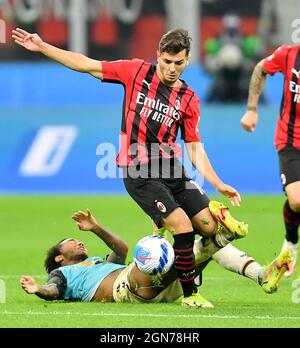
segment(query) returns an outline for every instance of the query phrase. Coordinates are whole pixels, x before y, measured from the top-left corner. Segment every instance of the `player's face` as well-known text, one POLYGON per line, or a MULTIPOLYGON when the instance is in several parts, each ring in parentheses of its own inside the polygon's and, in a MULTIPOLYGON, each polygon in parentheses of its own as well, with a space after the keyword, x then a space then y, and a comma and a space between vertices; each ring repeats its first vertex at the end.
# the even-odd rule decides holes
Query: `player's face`
POLYGON ((66 259, 70 261, 73 260, 79 260, 77 261, 85 260, 88 256, 88 252, 83 243, 79 240, 74 239, 70 239, 66 241, 60 246, 61 253, 64 257, 66 259))
POLYGON ((161 81, 168 86, 172 87, 176 86, 177 81, 184 70, 188 63, 188 56, 185 49, 180 52, 176 54, 172 54, 165 52, 157 52, 158 63, 157 68, 158 75, 161 81))

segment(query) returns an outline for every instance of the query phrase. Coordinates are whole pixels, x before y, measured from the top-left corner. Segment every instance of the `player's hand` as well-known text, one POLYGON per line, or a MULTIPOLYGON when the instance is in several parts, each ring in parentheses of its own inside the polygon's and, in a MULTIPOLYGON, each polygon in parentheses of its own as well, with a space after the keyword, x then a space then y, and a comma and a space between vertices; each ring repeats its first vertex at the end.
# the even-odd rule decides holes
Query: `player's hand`
POLYGON ((76 222, 79 229, 85 231, 89 231, 93 230, 94 227, 98 226, 98 224, 95 218, 91 213, 89 209, 87 209, 86 212, 80 211, 76 212, 72 215, 72 219, 76 222))
POLYGON ((241 202, 241 198, 239 192, 237 191, 232 187, 223 183, 220 183, 216 188, 220 193, 228 198, 233 206, 237 206, 239 207, 241 202))
POLYGON ((36 34, 31 34, 24 30, 19 28, 18 28, 12 31, 12 37, 17 44, 21 46, 30 51, 36 52, 40 52, 42 47, 43 43, 42 39, 36 34))
POLYGON ((20 279, 20 283, 24 291, 28 293, 29 294, 35 294, 38 290, 38 285, 34 278, 29 276, 22 276, 20 279))
POLYGON ((244 129, 249 132, 253 132, 255 129, 257 125, 258 121, 258 113, 255 111, 247 111, 241 119, 241 124, 244 129))

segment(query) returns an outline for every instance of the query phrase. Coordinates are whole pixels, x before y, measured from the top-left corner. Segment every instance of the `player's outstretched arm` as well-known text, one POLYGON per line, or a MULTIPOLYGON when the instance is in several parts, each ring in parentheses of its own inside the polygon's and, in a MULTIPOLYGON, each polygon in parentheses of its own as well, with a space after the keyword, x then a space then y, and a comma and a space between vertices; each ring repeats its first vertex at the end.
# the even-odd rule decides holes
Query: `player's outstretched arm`
POLYGON ((128 247, 126 242, 121 239, 118 235, 107 230, 99 224, 95 218, 91 213, 89 209, 87 209, 86 212, 80 211, 74 213, 72 218, 77 224, 80 230, 86 231, 90 231, 97 235, 101 239, 105 242, 105 243, 112 251, 112 252, 107 259, 110 262, 118 263, 120 264, 124 264, 127 256, 128 251, 128 247))
POLYGON ((188 155, 192 163, 197 170, 197 171, 201 173, 205 179, 211 183, 216 189, 217 191, 228 198, 233 206, 240 206, 241 198, 239 193, 232 187, 223 183, 214 170, 207 155, 200 142, 188 142, 184 144, 186 145, 188 155))
POLYGON ((257 126, 258 120, 258 116, 257 109, 259 98, 262 92, 266 78, 266 75, 264 71, 263 64, 263 60, 256 65, 252 74, 249 87, 249 91, 247 108, 246 112, 241 119, 241 124, 244 129, 249 132, 253 132, 257 126))
POLYGON ((20 282, 21 286, 26 293, 30 294, 34 294, 43 299, 48 300, 54 300, 58 298, 59 296, 59 291, 56 285, 54 284, 48 284, 42 285, 38 284, 34 278, 30 276, 23 276, 20 278, 20 282))
POLYGON ((103 79, 102 70, 102 65, 100 61, 89 58, 81 54, 61 49, 46 43, 36 34, 32 34, 22 29, 18 28, 12 31, 12 37, 17 44, 32 52, 39 52, 65 66, 71 69, 79 72, 88 73, 99 79, 103 79))

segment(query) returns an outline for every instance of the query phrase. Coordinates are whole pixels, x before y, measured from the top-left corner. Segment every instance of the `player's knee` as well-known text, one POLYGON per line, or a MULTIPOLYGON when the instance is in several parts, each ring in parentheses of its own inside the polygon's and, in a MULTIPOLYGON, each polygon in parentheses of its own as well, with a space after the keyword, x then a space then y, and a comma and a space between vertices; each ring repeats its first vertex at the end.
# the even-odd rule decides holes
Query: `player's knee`
POLYGON ((164 224, 165 228, 166 228, 173 233, 177 233, 176 234, 180 233, 189 232, 193 231, 193 228, 191 222, 188 220, 173 219, 172 221, 169 221, 164 224))
POLYGON ((212 221, 210 225, 202 225, 200 231, 199 231, 201 235, 205 236, 206 237, 210 237, 215 234, 216 230, 217 230, 217 226, 216 222, 212 221))
POLYGON ((196 222, 198 223, 195 223, 195 230, 201 235, 209 238, 210 237, 215 234, 215 233, 217 229, 217 224, 215 220, 213 219, 199 219, 201 220, 196 222))
POLYGON ((296 213, 300 213, 300 199, 298 200, 297 198, 295 201, 294 199, 291 203, 290 201, 289 203, 291 210, 295 212, 296 213))
POLYGON ((169 216, 163 219, 164 227, 166 228, 173 233, 177 233, 176 234, 180 233, 189 232, 193 231, 192 223, 191 222, 187 215, 180 209, 176 209, 176 210, 172 212, 169 216))
POLYGON ((187 221, 175 221, 171 229, 176 233, 182 233, 194 231, 193 230, 192 224, 187 221))

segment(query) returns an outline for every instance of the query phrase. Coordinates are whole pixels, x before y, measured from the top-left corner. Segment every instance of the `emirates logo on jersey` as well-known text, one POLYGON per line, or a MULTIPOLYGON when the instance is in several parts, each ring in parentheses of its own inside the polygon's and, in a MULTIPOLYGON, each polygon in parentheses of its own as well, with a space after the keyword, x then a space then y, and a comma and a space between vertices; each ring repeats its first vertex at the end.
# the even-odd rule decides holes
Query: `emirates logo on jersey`
POLYGON ((174 121, 178 121, 180 119, 180 115, 179 111, 180 109, 181 103, 179 99, 176 100, 174 106, 167 104, 163 103, 159 98, 151 98, 141 92, 138 92, 136 102, 138 104, 143 106, 140 112, 140 116, 146 119, 150 119, 159 123, 163 124, 168 127, 172 127, 174 121))
POLYGON ((300 103, 300 86, 298 83, 298 82, 300 75, 300 70, 298 71, 294 68, 292 68, 291 71, 293 80, 290 80, 289 82, 289 86, 290 90, 293 94, 293 102, 300 103))
POLYGON ((166 210, 166 207, 162 202, 156 201, 156 203, 158 210, 162 212, 166 212, 167 208, 166 210))

